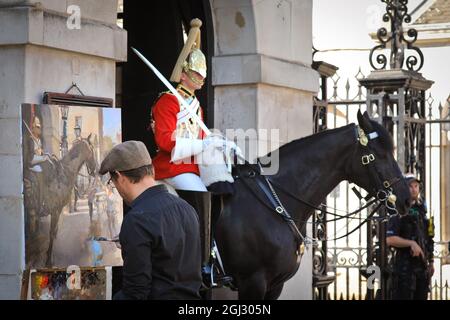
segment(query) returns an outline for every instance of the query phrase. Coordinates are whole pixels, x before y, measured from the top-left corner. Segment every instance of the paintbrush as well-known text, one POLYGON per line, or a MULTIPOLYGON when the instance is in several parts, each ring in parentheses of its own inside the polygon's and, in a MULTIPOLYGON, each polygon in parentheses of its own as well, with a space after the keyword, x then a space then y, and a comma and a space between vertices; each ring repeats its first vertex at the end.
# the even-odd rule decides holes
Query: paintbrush
POLYGON ((117 237, 118 238, 109 239, 105 237, 91 237, 86 240, 99 241, 115 242, 119 242, 119 238, 117 237))

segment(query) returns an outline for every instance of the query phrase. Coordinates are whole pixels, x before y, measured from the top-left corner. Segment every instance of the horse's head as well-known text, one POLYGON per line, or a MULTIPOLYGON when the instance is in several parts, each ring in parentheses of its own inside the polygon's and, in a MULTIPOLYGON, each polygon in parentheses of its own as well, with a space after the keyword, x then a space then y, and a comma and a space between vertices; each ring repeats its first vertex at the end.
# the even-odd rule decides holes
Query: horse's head
POLYGON ((83 152, 85 154, 86 158, 85 163, 88 170, 89 175, 94 176, 95 176, 97 167, 97 161, 96 163, 94 148, 91 140, 92 138, 92 134, 88 134, 90 135, 85 139, 83 139, 79 142, 82 144, 83 152))
POLYGON ((370 119, 366 111, 363 116, 358 110, 358 122, 359 126, 358 131, 359 142, 355 150, 351 163, 351 168, 348 172, 349 180, 355 183, 380 200, 385 203, 388 208, 396 208, 400 214, 406 213, 410 204, 410 192, 402 173, 394 157, 394 147, 392 139, 388 131, 378 123, 370 119))

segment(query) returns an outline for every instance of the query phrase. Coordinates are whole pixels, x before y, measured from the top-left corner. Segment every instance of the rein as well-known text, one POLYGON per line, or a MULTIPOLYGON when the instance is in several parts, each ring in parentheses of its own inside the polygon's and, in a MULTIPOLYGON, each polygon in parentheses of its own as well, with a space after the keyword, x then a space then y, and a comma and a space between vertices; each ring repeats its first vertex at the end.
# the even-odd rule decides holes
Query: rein
POLYGON ((281 185, 276 182, 269 180, 271 184, 293 199, 313 209, 333 216, 338 217, 338 218, 327 220, 329 222, 337 221, 343 219, 350 217, 362 211, 367 208, 375 202, 377 201, 377 199, 373 199, 369 201, 362 207, 356 210, 351 212, 347 212, 347 214, 343 215, 338 214, 322 209, 326 206, 324 204, 320 204, 320 208, 319 206, 315 206, 308 202, 300 198, 288 190, 284 189, 281 185))
MULTIPOLYGON (((368 216, 356 227, 342 236, 331 239, 327 239, 324 241, 334 241, 348 236, 360 228, 367 222, 374 219, 372 217, 383 204, 388 211, 392 212, 391 217, 398 214, 395 205, 396 197, 392 192, 392 187, 397 183, 403 179, 396 176, 392 181, 384 180, 381 184, 381 174, 375 163, 375 156, 371 151, 368 145, 369 140, 377 139, 379 133, 375 132, 367 134, 360 128, 355 126, 356 138, 366 152, 361 158, 361 162, 363 166, 368 166, 370 179, 375 182, 374 192, 368 195, 367 199, 373 198, 360 208, 344 215, 339 215, 322 209, 325 205, 321 204, 322 208, 316 206, 298 197, 290 191, 285 189, 279 184, 271 180, 260 173, 253 170, 245 177, 239 175, 234 178, 239 178, 255 197, 264 205, 272 211, 274 210, 279 215, 287 222, 299 243, 303 242, 309 244, 319 240, 303 235, 299 230, 294 220, 282 204, 273 186, 280 190, 288 196, 312 209, 337 217, 326 222, 331 222, 350 217, 358 213, 367 208, 376 202, 378 203, 368 216), (248 178, 252 178, 263 192, 271 204, 271 206, 259 196, 246 180, 248 178), (263 178, 262 182, 259 177, 263 178)), ((262 173, 262 167, 258 158, 258 165, 262 173)), ((306 222, 308 221, 297 220, 297 222, 306 222)))

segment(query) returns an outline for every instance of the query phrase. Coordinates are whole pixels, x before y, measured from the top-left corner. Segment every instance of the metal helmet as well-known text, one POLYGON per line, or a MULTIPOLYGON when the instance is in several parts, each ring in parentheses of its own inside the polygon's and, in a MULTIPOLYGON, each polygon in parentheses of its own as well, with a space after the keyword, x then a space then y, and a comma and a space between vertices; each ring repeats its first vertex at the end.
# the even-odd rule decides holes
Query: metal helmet
POLYGON ((196 19, 191 20, 190 25, 191 27, 186 41, 173 70, 170 80, 174 82, 179 82, 181 75, 182 71, 186 72, 193 71, 198 73, 205 78, 207 74, 206 59, 200 48, 201 48, 201 37, 200 28, 202 24, 201 20, 196 18, 196 19))
POLYGON ((205 79, 207 74, 206 59, 204 55, 200 49, 198 49, 194 48, 189 55, 188 59, 184 62, 183 66, 183 70, 186 71, 194 71, 198 73, 205 79))

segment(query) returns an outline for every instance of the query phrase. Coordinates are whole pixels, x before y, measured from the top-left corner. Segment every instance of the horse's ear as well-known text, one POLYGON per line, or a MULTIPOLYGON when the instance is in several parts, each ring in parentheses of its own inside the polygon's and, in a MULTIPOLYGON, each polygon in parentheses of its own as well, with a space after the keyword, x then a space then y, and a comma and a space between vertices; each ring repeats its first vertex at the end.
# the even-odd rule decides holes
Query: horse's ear
POLYGON ((367 111, 362 114, 360 110, 358 110, 357 119, 358 119, 358 123, 361 128, 365 133, 369 133, 373 131, 373 127, 371 123, 371 120, 369 116, 367 111))

